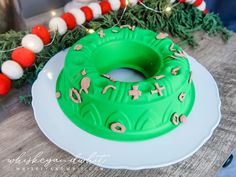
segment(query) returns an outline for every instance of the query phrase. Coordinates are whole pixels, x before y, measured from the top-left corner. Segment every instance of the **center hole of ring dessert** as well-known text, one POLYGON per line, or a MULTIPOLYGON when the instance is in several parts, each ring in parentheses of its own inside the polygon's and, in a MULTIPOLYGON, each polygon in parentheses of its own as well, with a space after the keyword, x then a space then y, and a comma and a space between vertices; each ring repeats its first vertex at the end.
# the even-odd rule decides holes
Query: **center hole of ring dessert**
POLYGON ((119 69, 115 69, 109 72, 108 75, 109 75, 117 81, 124 82, 138 82, 146 79, 144 75, 140 72, 136 70, 128 68, 117 68, 119 69))

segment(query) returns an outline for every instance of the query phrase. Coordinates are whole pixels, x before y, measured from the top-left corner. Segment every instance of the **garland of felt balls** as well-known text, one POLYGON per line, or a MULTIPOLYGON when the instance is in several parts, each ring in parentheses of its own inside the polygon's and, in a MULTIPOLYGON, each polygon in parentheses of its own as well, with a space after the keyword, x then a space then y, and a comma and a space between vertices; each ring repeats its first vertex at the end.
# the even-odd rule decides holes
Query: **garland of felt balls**
MULTIPOLYGON (((0 95, 5 95, 10 91, 12 84, 11 80, 16 80, 22 77, 24 72, 23 69, 29 67, 33 65, 36 57, 35 54, 40 53, 45 46, 50 45, 51 39, 50 31, 57 31, 59 35, 63 35, 69 30, 74 29, 77 25, 81 25, 90 20, 95 19, 99 17, 104 14, 106 14, 113 10, 115 11, 121 8, 126 9, 127 4, 134 5, 140 2, 142 4, 142 0, 105 0, 98 3, 91 3, 86 6, 79 8, 74 8, 69 11, 64 13, 61 17, 54 17, 50 20, 49 25, 49 31, 45 26, 41 25, 34 26, 32 29, 31 34, 28 34, 22 38, 21 44, 22 46, 18 47, 12 52, 11 56, 11 60, 4 61, 1 67, 0 80, 0 95)), ((178 0, 180 2, 186 2, 193 3, 200 10, 206 12, 205 7, 205 2, 202 0, 178 0)), ((176 0, 171 0, 173 4, 176 0)))
POLYGON ((181 3, 185 3, 194 4, 192 5, 196 6, 197 9, 204 12, 204 13, 208 13, 208 11, 206 7, 206 4, 204 0, 170 0, 171 3, 173 3, 177 1, 181 3))

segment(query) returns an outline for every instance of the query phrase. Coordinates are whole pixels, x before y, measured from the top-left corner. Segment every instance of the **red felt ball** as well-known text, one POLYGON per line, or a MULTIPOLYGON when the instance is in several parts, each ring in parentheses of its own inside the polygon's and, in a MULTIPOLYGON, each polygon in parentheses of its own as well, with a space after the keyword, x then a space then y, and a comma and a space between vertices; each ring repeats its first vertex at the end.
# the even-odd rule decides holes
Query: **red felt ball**
POLYGON ((31 50, 24 48, 18 48, 13 51, 11 56, 12 60, 16 61, 19 64, 24 68, 30 67, 30 66, 34 64, 35 60, 35 55, 31 50))
POLYGON ((200 6, 203 1, 204 0, 195 0, 195 2, 193 4, 198 7, 199 6, 200 6))
POLYGON ((46 45, 50 43, 51 39, 50 34, 45 26, 41 25, 36 25, 38 26, 34 26, 32 29, 32 34, 33 34, 37 35, 43 42, 45 46, 46 45))
POLYGON ((87 21, 91 21, 93 18, 93 13, 92 9, 87 6, 84 6, 80 8, 84 13, 87 21))
POLYGON ((206 9, 203 11, 206 15, 208 13, 208 9, 206 9))
POLYGON ((99 4, 101 8, 102 14, 106 14, 110 12, 112 9, 110 3, 106 1, 103 1, 99 3, 99 4))
POLYGON ((8 77, 1 73, 0 74, 0 95, 6 95, 10 90, 12 85, 11 81, 8 77))
POLYGON ((136 4, 140 5, 143 1, 144 0, 138 0, 138 3, 136 4))
POLYGON ((127 0, 120 0, 121 6, 119 7, 124 8, 127 6, 126 1, 127 0))
POLYGON ((72 14, 68 12, 66 13, 64 13, 61 17, 66 23, 67 24, 67 28, 70 30, 74 29, 77 25, 76 20, 73 14, 72 14))

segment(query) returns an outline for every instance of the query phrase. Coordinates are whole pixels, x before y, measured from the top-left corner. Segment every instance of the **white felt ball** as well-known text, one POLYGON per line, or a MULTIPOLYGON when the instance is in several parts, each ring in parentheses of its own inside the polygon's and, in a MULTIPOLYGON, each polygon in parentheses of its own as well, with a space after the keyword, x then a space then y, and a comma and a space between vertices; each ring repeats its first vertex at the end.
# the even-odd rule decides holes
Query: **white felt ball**
POLYGON ((43 48, 44 45, 42 41, 37 35, 33 34, 26 34, 28 35, 24 36, 21 42, 22 46, 30 50, 35 53, 39 53, 43 48))
POLYGON ((1 69, 2 73, 3 73, 12 80, 16 80, 21 78, 23 75, 23 70, 21 66, 17 63, 15 61, 10 60, 3 62, 3 63, 1 67, 1 69))
POLYGON ((138 0, 128 0, 128 2, 132 5, 136 5, 138 2, 138 0))
POLYGON ((77 25, 83 25, 81 24, 85 23, 86 19, 84 12, 78 8, 74 8, 69 11, 69 12, 74 15, 74 16, 76 20, 77 25))
POLYGON ((170 3, 172 3, 176 2, 176 0, 170 0, 170 3))
POLYGON ((97 3, 90 3, 88 6, 92 9, 93 15, 95 19, 101 16, 102 15, 102 11, 100 5, 97 3))
POLYGON ((206 4, 203 0, 202 2, 198 7, 197 5, 197 9, 201 10, 199 11, 204 11, 206 8, 206 4))
POLYGON ((49 22, 49 26, 50 30, 53 30, 58 31, 59 35, 61 35, 65 34, 67 30, 67 26, 65 21, 60 17, 53 17, 49 22))
POLYGON ((120 1, 121 0, 108 0, 109 4, 110 3, 112 10, 113 10, 115 11, 119 9, 121 4, 120 1))
POLYGON ((186 3, 192 4, 197 0, 185 0, 186 3))

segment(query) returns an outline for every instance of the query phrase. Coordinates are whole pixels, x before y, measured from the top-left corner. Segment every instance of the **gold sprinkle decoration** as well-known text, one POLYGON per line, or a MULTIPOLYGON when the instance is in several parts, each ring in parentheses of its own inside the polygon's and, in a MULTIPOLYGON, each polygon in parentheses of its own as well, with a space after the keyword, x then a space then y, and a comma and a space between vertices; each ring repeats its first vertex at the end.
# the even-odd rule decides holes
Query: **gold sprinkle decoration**
POLYGON ((171 72, 173 75, 177 75, 177 73, 180 69, 180 67, 175 67, 177 68, 173 68, 171 71, 171 72))
POLYGON ((165 75, 158 75, 160 76, 155 76, 152 78, 156 78, 154 79, 159 80, 165 77, 165 75))
POLYGON ((177 60, 179 59, 175 56, 172 55, 169 57, 175 60, 177 60))
POLYGON ((137 100, 139 97, 139 95, 140 97, 142 93, 139 89, 138 91, 138 86, 132 86, 132 90, 128 90, 130 91, 128 92, 129 96, 133 96, 133 100, 137 100))
POLYGON ((188 78, 188 83, 191 83, 192 81, 192 71, 190 71, 189 80, 188 78))
POLYGON ((58 91, 56 93, 56 97, 58 100, 61 96, 61 93, 62 92, 58 91))
POLYGON ((129 25, 121 25, 120 27, 121 29, 126 28, 130 29, 131 31, 132 29, 133 28, 129 25))
POLYGON ((151 90, 151 94, 155 94, 156 92, 159 96, 163 96, 162 90, 166 89, 165 88, 164 86, 160 87, 158 83, 156 83, 154 84, 156 89, 155 90, 151 90))
POLYGON ((113 33, 118 33, 118 30, 113 30, 115 29, 111 30, 113 33))
POLYGON ((86 75, 86 70, 84 68, 81 72, 81 73, 83 76, 86 75))
POLYGON ((101 76, 102 76, 114 82, 115 82, 115 79, 110 76, 111 75, 105 74, 101 74, 101 76))
POLYGON ((102 94, 105 94, 108 89, 111 89, 116 90, 116 87, 112 85, 108 85, 102 90, 102 94))
POLYGON ((179 123, 179 117, 177 113, 174 113, 171 118, 172 123, 177 126, 179 123))
POLYGON ((168 35, 167 33, 160 33, 156 35, 156 39, 160 39, 158 40, 163 39, 169 36, 168 35))
POLYGON ((83 90, 86 94, 88 94, 88 90, 90 86, 90 82, 91 82, 89 77, 84 77, 81 81, 80 86, 81 84, 81 88, 79 92, 81 94, 83 90))
POLYGON ((98 33, 101 39, 102 38, 106 35, 105 34, 103 30, 102 31, 101 29, 98 33))
POLYGON ((180 51, 175 52, 174 55, 178 57, 180 57, 187 58, 184 52, 179 50, 180 51))
POLYGON ((134 26, 132 26, 131 29, 133 31, 137 28, 134 26))
POLYGON ((75 46, 74 49, 74 50, 78 51, 82 49, 84 47, 80 44, 79 44, 75 46))
POLYGON ((74 88, 70 89, 70 91, 69 96, 73 102, 77 103, 81 103, 81 98, 79 92, 74 88), (75 99, 73 95, 73 93, 76 97, 75 99))
POLYGON ((184 115, 182 115, 179 117, 179 121, 182 123, 186 123, 187 119, 188 118, 184 115))
POLYGON ((180 102, 184 102, 184 100, 186 95, 187 94, 183 92, 179 94, 181 95, 178 96, 178 98, 180 102))
POLYGON ((169 48, 169 50, 175 52, 177 50, 175 49, 174 48, 174 43, 172 43, 169 48))
POLYGON ((124 133, 126 131, 126 127, 120 123, 118 122, 114 122, 116 123, 112 123, 110 127, 110 128, 113 132, 120 133, 124 133))

